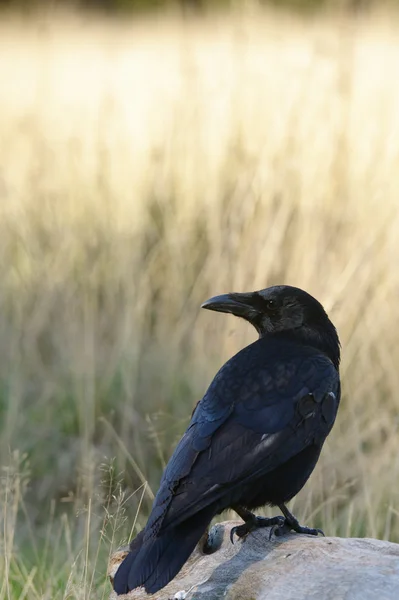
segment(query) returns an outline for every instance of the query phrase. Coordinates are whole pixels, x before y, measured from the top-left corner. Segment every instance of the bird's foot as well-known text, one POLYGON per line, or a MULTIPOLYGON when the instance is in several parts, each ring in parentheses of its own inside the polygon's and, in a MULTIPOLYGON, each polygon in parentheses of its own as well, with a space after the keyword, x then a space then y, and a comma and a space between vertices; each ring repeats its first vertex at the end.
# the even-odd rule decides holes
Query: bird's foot
POLYGON ((284 522, 280 525, 276 525, 271 529, 269 539, 274 535, 278 537, 282 536, 291 531, 295 531, 297 533, 310 535, 315 536, 320 535, 325 536, 324 532, 320 529, 314 528, 310 528, 305 526, 301 526, 298 521, 288 510, 283 504, 280 507, 284 515, 284 522))
POLYGON ((237 535, 237 537, 241 538, 245 537, 249 533, 259 528, 270 527, 274 528, 283 527, 285 522, 285 517, 279 516, 269 518, 252 515, 252 518, 249 519, 244 523, 242 525, 233 527, 230 532, 230 539, 232 544, 234 544, 234 535, 237 535))
POLYGON ((298 522, 294 525, 286 521, 281 525, 276 525, 270 529, 269 539, 271 539, 273 535, 280 537, 285 535, 293 531, 297 533, 310 535, 315 536, 321 534, 323 537, 325 534, 321 529, 311 528, 304 526, 300 526, 298 522))

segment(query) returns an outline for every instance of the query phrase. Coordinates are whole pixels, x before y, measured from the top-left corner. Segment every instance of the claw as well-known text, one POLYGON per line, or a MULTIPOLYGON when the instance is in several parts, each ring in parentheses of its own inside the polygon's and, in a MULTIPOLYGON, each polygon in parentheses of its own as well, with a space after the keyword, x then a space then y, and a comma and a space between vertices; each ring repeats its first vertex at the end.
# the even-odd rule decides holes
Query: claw
POLYGON ((290 532, 291 531, 291 527, 287 524, 283 516, 282 518, 282 522, 281 524, 277 524, 272 527, 269 534, 269 540, 271 540, 272 536, 275 535, 276 537, 280 537, 290 532))
POLYGON ((276 527, 277 526, 274 526, 270 528, 269 535, 269 541, 271 541, 271 539, 275 531, 276 527))
POLYGON ((233 545, 234 545, 234 535, 236 532, 237 528, 236 526, 232 528, 230 532, 230 540, 233 545))
POLYGON ((233 545, 234 543, 234 535, 237 535, 237 537, 241 538, 248 534, 252 529, 248 526, 247 522, 242 525, 233 527, 230 532, 230 540, 233 545))
POLYGON ((320 529, 317 529, 305 527, 301 527, 299 533, 304 533, 310 535, 316 536, 319 534, 321 534, 324 538, 325 536, 324 532, 320 529))
POLYGON ((272 538, 274 534, 277 537, 282 535, 287 532, 290 531, 286 529, 286 522, 284 517, 278 517, 280 522, 279 522, 275 524, 270 528, 269 537, 269 542, 272 538))
POLYGON ((301 534, 305 534, 309 535, 316 536, 320 533, 321 535, 325 536, 323 531, 320 529, 311 528, 304 526, 300 526, 296 524, 294 525, 296 526, 291 527, 294 531, 301 534))

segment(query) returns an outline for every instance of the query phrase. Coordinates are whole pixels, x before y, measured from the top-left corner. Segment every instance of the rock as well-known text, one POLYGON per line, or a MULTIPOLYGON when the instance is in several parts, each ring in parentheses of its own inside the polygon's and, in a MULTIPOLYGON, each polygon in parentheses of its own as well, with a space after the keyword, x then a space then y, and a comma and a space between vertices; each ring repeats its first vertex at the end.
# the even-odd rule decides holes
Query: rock
MULTIPOLYGON (((294 533, 269 540, 269 529, 260 529, 250 534, 243 540, 235 539, 235 545, 231 544, 229 537, 231 528, 241 522, 229 521, 214 526, 210 533, 210 544, 212 553, 203 554, 204 541, 202 540, 180 572, 170 584, 154 595, 148 595, 141 588, 119 598, 142 600, 152 598, 159 600, 299 600, 393 600, 399 598, 399 544, 372 539, 313 537, 294 533)), ((111 557, 109 572, 111 580, 126 553, 123 549, 111 557)), ((109 600, 116 600, 117 596, 113 591, 109 600)))

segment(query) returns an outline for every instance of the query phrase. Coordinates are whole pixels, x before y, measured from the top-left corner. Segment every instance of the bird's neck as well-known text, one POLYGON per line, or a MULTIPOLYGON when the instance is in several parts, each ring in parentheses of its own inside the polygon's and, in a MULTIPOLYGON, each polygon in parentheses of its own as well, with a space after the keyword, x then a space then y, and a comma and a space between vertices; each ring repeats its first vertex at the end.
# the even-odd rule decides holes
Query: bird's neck
POLYGON ((327 327, 324 323, 322 327, 312 326, 302 326, 292 330, 277 332, 272 334, 260 335, 260 338, 271 337, 282 339, 289 341, 307 345, 318 349, 330 359, 338 372, 340 361, 340 342, 335 328, 329 320, 327 327))

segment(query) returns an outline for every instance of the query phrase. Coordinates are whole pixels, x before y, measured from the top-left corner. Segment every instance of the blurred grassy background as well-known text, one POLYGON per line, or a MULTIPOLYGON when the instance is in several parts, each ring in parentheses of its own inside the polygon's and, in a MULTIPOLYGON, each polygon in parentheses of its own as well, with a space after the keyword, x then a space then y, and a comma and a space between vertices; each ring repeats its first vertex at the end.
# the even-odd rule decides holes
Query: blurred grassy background
POLYGON ((164 15, 166 11, 179 11, 185 13, 200 13, 222 9, 230 9, 245 6, 267 7, 269 6, 286 8, 297 11, 311 11, 328 8, 350 10, 364 10, 370 7, 377 6, 394 7, 398 5, 398 0, 0 0, 0 7, 7 8, 28 10, 43 7, 47 8, 68 7, 78 9, 103 11, 113 14, 120 12, 125 13, 136 13, 140 11, 148 12, 161 10, 164 15))
POLYGON ((199 310, 200 303, 212 294, 228 291, 246 291, 282 282, 303 287, 322 301, 339 331, 343 347, 343 398, 339 417, 314 474, 293 505, 302 522, 321 527, 330 535, 374 536, 399 541, 399 442, 398 429, 399 345, 399 66, 398 15, 395 11, 352 15, 343 12, 303 18, 246 3, 225 14, 182 21, 176 16, 161 18, 110 19, 55 11, 28 19, 8 13, 0 22, 0 474, 0 598, 103 598, 109 589, 105 579, 106 554, 144 523, 164 465, 187 423, 191 411, 222 362, 256 337, 244 321, 199 310))

